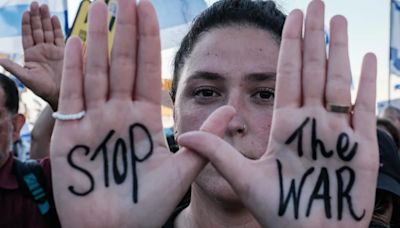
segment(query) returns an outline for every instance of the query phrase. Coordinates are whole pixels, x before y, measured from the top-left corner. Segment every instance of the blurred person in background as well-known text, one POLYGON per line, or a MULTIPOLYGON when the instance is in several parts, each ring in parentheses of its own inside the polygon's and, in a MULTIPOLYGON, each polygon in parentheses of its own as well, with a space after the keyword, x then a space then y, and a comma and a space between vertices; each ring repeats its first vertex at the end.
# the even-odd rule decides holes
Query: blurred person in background
POLYGON ((377 121, 377 128, 383 131, 389 135, 393 140, 397 148, 400 148, 400 133, 391 120, 383 118, 378 118, 377 121))
POLYGON ((400 227, 400 158, 398 152, 398 148, 388 134, 378 129, 378 141, 379 147, 380 163, 377 186, 374 211, 373 215, 369 228, 396 228, 400 227))

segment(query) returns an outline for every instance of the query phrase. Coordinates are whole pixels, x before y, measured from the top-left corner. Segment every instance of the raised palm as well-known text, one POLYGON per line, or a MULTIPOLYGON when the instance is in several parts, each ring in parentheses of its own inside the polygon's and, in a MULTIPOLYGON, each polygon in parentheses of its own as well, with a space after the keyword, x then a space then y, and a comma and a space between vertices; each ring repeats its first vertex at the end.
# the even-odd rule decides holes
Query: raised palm
POLYGON ((286 20, 282 38, 277 74, 277 84, 271 134, 267 151, 260 159, 255 161, 245 158, 230 145, 212 134, 201 132, 184 133, 177 141, 182 145, 192 149, 207 157, 230 183, 245 204, 264 227, 367 227, 373 211, 378 164, 378 150, 375 121, 375 94, 376 60, 373 54, 365 55, 360 82, 360 88, 354 108, 354 112, 332 112, 331 109, 341 109, 346 106, 351 106, 350 91, 351 75, 347 49, 347 29, 346 20, 338 15, 331 20, 331 37, 328 62, 326 58, 324 36, 324 17, 323 2, 315 0, 310 3, 305 21, 304 39, 302 35, 303 15, 298 9, 291 13, 286 20))
POLYGON ((43 5, 39 7, 37 3, 33 2, 30 7, 30 11, 25 12, 22 19, 22 37, 25 63, 23 67, 9 60, 1 59, 0 64, 19 79, 36 94, 46 100, 55 111, 57 107, 63 63, 64 49, 64 38, 58 18, 54 16, 50 17, 47 5, 43 5))
MULTIPOLYGON (((159 31, 154 9, 149 1, 141 1, 137 7, 135 0, 119 0, 116 32, 111 57, 108 57, 107 36, 107 8, 103 1, 95 1, 90 8, 87 47, 87 60, 83 62, 81 41, 77 37, 69 39, 67 43, 58 112, 64 114, 76 113, 85 110, 85 116, 78 120, 57 120, 51 142, 51 160, 55 200, 60 219, 64 227, 160 227, 172 212, 206 161, 199 156, 186 150, 181 150, 175 154, 169 152, 164 139, 161 121, 161 59, 159 31)), ((218 114, 211 118, 211 125, 226 115, 232 115, 232 109, 221 109, 223 115, 218 114)))

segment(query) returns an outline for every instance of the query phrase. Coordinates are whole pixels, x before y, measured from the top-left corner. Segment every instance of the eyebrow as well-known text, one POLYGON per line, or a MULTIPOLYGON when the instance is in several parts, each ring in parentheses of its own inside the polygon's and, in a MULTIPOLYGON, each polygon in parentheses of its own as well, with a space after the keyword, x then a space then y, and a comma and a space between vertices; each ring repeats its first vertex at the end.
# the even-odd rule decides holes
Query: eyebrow
POLYGON ((253 81, 257 82, 268 81, 275 81, 276 79, 276 73, 274 72, 266 72, 264 73, 253 73, 245 76, 245 81, 253 81))
POLYGON ((187 83, 188 82, 195 80, 201 80, 218 81, 225 81, 226 79, 222 76, 220 74, 211 72, 203 71, 196 71, 187 79, 187 83))
MULTIPOLYGON (((187 79, 187 83, 188 82, 195 80, 199 80, 218 81, 225 81, 226 79, 221 75, 217 73, 204 71, 196 71, 187 79)), ((252 73, 245 76, 244 81, 256 82, 271 81, 275 81, 276 79, 276 73, 274 72, 264 72, 260 73, 252 73)))

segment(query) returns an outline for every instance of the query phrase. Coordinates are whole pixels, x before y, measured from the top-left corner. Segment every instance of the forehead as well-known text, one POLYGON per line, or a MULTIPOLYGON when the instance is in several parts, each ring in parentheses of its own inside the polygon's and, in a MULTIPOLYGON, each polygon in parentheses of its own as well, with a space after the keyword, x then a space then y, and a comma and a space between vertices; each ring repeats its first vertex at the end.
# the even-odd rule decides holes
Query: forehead
POLYGON ((189 75, 193 72, 202 71, 214 72, 223 75, 231 75, 234 77, 247 74, 267 72, 276 72, 279 49, 279 44, 275 38, 267 31, 255 27, 245 26, 229 26, 213 29, 203 34, 196 44, 191 54, 188 58, 182 72, 182 77, 189 75))

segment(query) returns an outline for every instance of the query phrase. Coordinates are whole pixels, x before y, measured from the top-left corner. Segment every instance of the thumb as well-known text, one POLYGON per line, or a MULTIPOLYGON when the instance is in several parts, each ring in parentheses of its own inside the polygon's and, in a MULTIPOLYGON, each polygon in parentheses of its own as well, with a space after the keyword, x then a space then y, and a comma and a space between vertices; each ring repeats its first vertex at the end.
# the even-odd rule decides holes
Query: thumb
MULTIPOLYGON (((182 187, 189 187, 189 186, 197 176, 207 163, 207 160, 203 157, 187 148, 181 148, 174 156, 174 165, 179 173, 178 175, 181 179, 182 187)), ((230 106, 223 106, 214 111, 205 121, 200 128, 201 131, 207 131, 222 137, 225 131, 226 127, 233 117, 236 112, 234 108, 230 106)))
POLYGON ((178 139, 179 144, 209 159, 214 166, 226 179, 239 195, 247 194, 250 184, 248 176, 249 177, 253 171, 253 167, 250 160, 246 158, 241 154, 232 146, 221 138, 212 133, 201 131, 193 131, 181 135, 178 139))
MULTIPOLYGON (((1 66, 6 70, 23 82, 25 85, 28 80, 27 79, 27 70, 18 64, 8 59, 0 59, 0 66, 1 66)), ((29 82, 28 83, 29 85, 29 82)))

